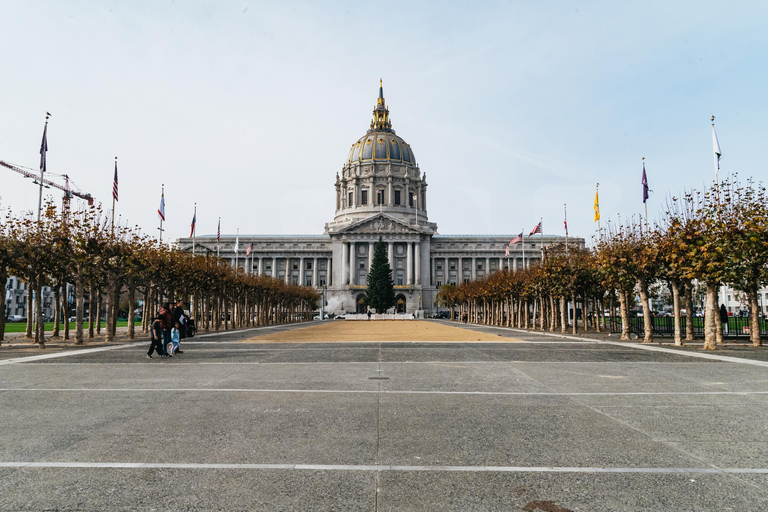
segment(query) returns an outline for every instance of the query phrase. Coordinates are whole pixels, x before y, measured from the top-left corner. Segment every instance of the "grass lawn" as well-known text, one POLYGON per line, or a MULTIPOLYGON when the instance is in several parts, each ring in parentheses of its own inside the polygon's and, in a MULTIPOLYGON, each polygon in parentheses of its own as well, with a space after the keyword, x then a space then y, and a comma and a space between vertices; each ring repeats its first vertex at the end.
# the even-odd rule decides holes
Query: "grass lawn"
MULTIPOLYGON (((15 322, 13 323, 6 323, 4 332, 9 333, 25 332, 26 328, 26 322, 15 322)), ((44 330, 53 332, 54 322, 46 322, 44 330)), ((122 320, 118 320, 117 327, 124 327, 128 325, 127 318, 122 320)), ((76 322, 70 322, 69 325, 72 333, 76 327, 76 322)), ((88 322, 84 322, 84 329, 88 330, 88 322)), ((101 321, 102 328, 105 328, 105 321, 101 321)), ((63 332, 64 327, 63 323, 59 328, 63 332)), ((140 321, 137 321, 137 325, 141 325, 140 321)))

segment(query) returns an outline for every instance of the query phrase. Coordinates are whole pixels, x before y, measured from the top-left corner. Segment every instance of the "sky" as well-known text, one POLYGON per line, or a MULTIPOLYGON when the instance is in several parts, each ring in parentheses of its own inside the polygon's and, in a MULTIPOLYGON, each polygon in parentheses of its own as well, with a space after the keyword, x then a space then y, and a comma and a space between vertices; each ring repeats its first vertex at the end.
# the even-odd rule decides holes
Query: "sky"
MULTIPOLYGON (((215 234, 220 216, 222 234, 321 234, 334 215, 334 183, 350 147, 368 129, 381 78, 394 130, 412 146, 420 170, 427 174, 428 214, 440 234, 515 234, 530 231, 541 218, 545 234, 562 235, 565 204, 570 235, 591 240, 595 233, 593 202, 598 182, 602 227, 643 213, 641 177, 644 156, 651 193, 647 208, 651 222, 660 219, 668 198, 708 186, 714 178, 711 115, 715 115, 722 156, 720 175, 768 181, 768 170, 760 160, 768 131, 768 2, 650 1, 372 2, 318 1, 0 1, 0 160, 36 170, 46 111, 52 113, 48 127, 48 179, 63 184, 63 173, 110 211, 115 155, 119 166, 118 221, 156 237, 161 187, 165 185, 165 241, 188 236, 196 202, 198 235, 215 234)), ((29 180, 0 166, 0 207, 18 213, 36 211, 39 188, 29 180)), ((45 196, 60 203, 61 192, 44 188, 45 196)))

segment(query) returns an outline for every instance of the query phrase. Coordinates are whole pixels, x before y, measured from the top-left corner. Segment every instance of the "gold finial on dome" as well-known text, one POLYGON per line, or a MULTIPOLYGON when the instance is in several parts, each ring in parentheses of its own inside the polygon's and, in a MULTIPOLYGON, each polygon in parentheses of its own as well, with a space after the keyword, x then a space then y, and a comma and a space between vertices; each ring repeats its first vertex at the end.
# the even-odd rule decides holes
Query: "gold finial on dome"
POLYGON ((371 124, 371 129, 378 131, 391 131, 391 122, 389 119, 388 111, 383 94, 383 81, 380 77, 380 84, 379 95, 377 99, 376 106, 373 112, 373 120, 371 124))

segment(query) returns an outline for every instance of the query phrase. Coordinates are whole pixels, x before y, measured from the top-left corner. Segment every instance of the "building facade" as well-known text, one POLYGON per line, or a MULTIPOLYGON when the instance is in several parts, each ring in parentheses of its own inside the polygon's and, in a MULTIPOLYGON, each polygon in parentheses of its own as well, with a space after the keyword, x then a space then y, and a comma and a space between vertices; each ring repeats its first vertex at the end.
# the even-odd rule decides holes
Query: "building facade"
MULTIPOLYGON (((264 274, 293 283, 322 289, 326 293, 327 313, 362 312, 368 272, 372 263, 374 243, 380 239, 387 244, 387 251, 393 274, 398 312, 413 313, 420 311, 430 314, 434 308, 435 297, 440 286, 476 280, 508 266, 515 270, 539 260, 546 246, 565 242, 564 236, 536 235, 512 246, 508 258, 505 251, 511 239, 511 235, 439 235, 436 223, 430 221, 427 214, 428 199, 426 174, 418 166, 411 146, 394 132, 381 85, 369 130, 350 147, 340 175, 336 175, 334 186, 335 217, 326 224, 323 235, 239 235, 239 248, 254 246, 248 259, 242 250, 235 255, 235 236, 222 236, 220 244, 214 235, 195 237, 197 253, 215 253, 252 273, 264 274)), ((177 240, 180 250, 192 250, 192 237, 177 240)), ((568 243, 584 247, 584 239, 570 238, 568 243)))

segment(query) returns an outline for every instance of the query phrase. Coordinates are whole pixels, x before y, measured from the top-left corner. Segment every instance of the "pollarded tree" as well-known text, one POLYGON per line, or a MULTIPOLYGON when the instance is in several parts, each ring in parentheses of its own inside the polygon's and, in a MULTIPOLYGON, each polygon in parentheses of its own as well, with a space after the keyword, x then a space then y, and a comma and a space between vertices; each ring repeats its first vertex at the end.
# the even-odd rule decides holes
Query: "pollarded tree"
POLYGON ((365 300, 368 305, 380 313, 387 310, 395 305, 395 300, 394 285, 392 277, 392 270, 388 261, 386 245, 380 237, 378 242, 374 244, 374 253, 370 271, 367 277, 367 288, 365 296, 365 300))

